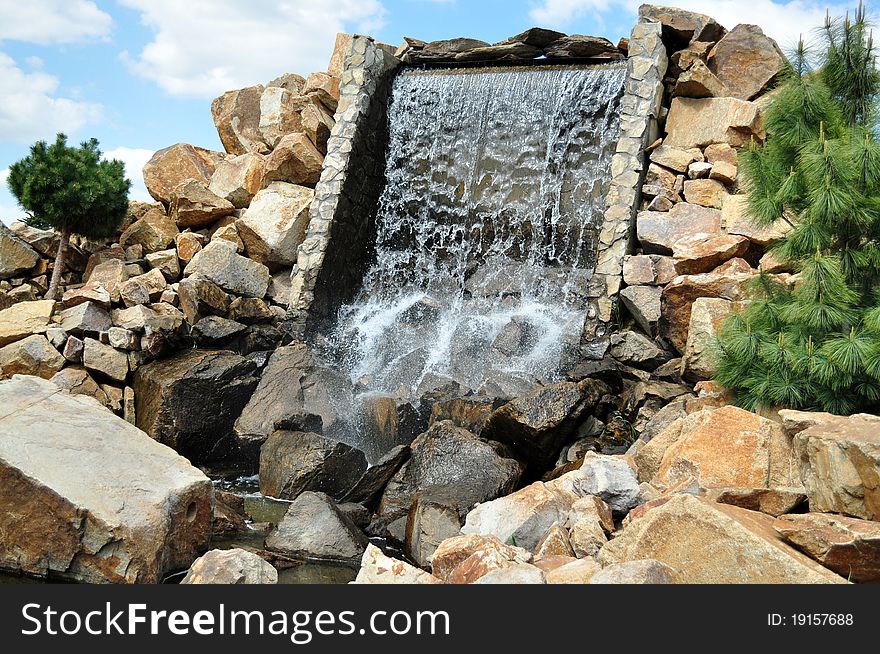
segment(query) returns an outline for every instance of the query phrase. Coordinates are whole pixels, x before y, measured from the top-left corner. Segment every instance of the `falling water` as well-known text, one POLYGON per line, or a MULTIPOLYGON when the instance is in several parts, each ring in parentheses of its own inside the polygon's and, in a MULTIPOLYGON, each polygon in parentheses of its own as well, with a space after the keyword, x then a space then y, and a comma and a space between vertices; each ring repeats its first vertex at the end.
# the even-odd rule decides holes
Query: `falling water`
POLYGON ((355 302, 341 309, 335 333, 329 338, 330 355, 364 390, 414 399, 443 381, 455 380, 469 389, 527 387, 539 380, 553 380, 576 349, 584 319, 611 159, 619 132, 618 106, 626 71, 622 65, 582 67, 502 68, 472 70, 405 70, 395 79, 389 115, 390 140, 386 168, 387 184, 379 200, 375 261, 355 302))

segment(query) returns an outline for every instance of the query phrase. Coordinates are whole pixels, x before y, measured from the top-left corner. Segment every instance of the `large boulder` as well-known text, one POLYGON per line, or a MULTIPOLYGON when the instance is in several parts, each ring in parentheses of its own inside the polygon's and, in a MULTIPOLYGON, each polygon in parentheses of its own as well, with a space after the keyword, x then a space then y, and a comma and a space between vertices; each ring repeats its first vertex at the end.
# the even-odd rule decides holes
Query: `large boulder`
POLYGON ((314 187, 320 179, 324 157, 313 142, 307 135, 300 133, 294 133, 283 137, 265 161, 264 182, 286 182, 292 184, 314 187))
POLYGON ((675 571, 664 563, 654 560, 639 560, 611 565, 595 573, 591 578, 589 583, 593 585, 609 584, 624 585, 646 585, 669 584, 674 583, 675 571))
POLYGON ((186 585, 199 585, 203 584, 220 585, 243 585, 276 584, 278 580, 278 572, 272 565, 254 553, 238 548, 227 550, 211 550, 196 560, 192 565, 184 578, 180 583, 186 585))
POLYGON ((268 268, 257 261, 238 255, 236 245, 230 241, 214 239, 203 249, 196 254, 184 270, 184 277, 199 274, 213 282, 229 293, 250 297, 261 298, 265 296, 270 276, 268 268))
POLYGON ((625 458, 618 456, 611 456, 588 452, 579 468, 563 475, 547 484, 554 491, 567 493, 571 496, 581 498, 593 496, 603 500, 613 512, 622 516, 641 503, 641 492, 636 471, 625 458))
POLYGON ((215 169, 225 158, 224 154, 180 143, 157 151, 144 167, 143 172, 144 181, 147 189, 154 198, 166 206, 170 203, 172 192, 178 185, 188 179, 194 179, 207 185, 215 169))
POLYGON ((644 332, 650 335, 656 335, 658 326, 661 316, 661 304, 662 288, 658 286, 629 286, 620 292, 620 298, 622 305, 629 313, 644 332))
POLYGON ((194 179, 187 179, 172 190, 170 205, 170 217, 179 228, 199 229, 216 223, 220 218, 232 214, 236 208, 231 202, 210 191, 206 184, 194 179))
POLYGON ((213 495, 211 481, 181 457, 109 411, 92 398, 67 393, 54 384, 31 377, 18 377, 0 384, 0 486, 0 568, 40 576, 50 575, 87 583, 158 583, 168 572, 186 568, 207 547, 211 526, 213 495))
POLYGON ((0 379, 6 379, 16 375, 31 375, 48 379, 63 368, 65 364, 65 359, 42 334, 34 334, 0 348, 0 379))
POLYGON ((690 416, 684 423, 678 440, 665 451, 659 468, 651 483, 660 487, 673 487, 692 478, 703 488, 792 488, 800 485, 799 473, 792 449, 791 438, 784 433, 781 426, 777 423, 734 406, 728 406, 713 410, 704 410, 690 416))
POLYGON ((290 500, 307 491, 323 492, 339 501, 361 478, 367 468, 367 462, 363 452, 348 445, 314 433, 279 431, 272 433, 260 449, 260 463, 259 470, 260 490, 263 495, 290 500))
POLYGON ((702 234, 708 237, 720 235, 722 214, 720 210, 684 203, 678 203, 669 212, 649 211, 638 212, 637 221, 637 233, 639 241, 646 253, 663 254, 672 254, 677 243, 687 237, 697 234, 702 234))
POLYGON ((830 514, 809 513, 781 516, 773 525, 784 540, 831 570, 854 582, 869 583, 880 583, 880 522, 870 521, 830 514))
POLYGON ((433 575, 445 583, 468 584, 496 571, 528 563, 533 559, 531 553, 522 548, 505 544, 493 536, 471 535, 461 535, 444 540, 434 553, 431 563, 433 575))
POLYGON ((257 447, 283 422, 284 428, 302 431, 318 430, 327 433, 339 419, 332 397, 344 399, 350 395, 350 381, 340 373, 317 365, 307 346, 301 343, 277 348, 270 358, 263 372, 258 386, 235 424, 235 433, 242 446, 257 447))
POLYGON ((243 155, 249 152, 254 152, 264 154, 270 151, 264 140, 260 129, 261 108, 260 103, 264 88, 262 84, 228 92, 213 100, 211 107, 211 113, 221 141, 227 152, 234 155, 243 155))
POLYGON ((833 573, 783 542, 773 528, 774 520, 765 515, 683 494, 674 496, 661 505, 651 509, 627 526, 601 550, 598 558, 603 567, 630 561, 653 559, 662 562, 674 570, 673 582, 688 584, 783 584, 846 583, 845 579, 833 573))
POLYGON ((196 274, 181 280, 178 285, 178 293, 180 308, 188 322, 193 325, 203 318, 209 316, 225 316, 228 312, 230 305, 230 296, 218 286, 200 274, 196 274))
POLYGON ((34 268, 40 259, 39 253, 2 223, 0 223, 0 279, 7 279, 15 277, 34 268))
MULTIPOLYGON (((721 233, 712 234, 697 233, 680 239, 673 244, 673 257, 676 270, 679 275, 699 274, 709 272, 731 259, 744 256, 748 250, 750 245, 749 241, 744 237, 721 233)), ((712 181, 710 180, 696 180, 700 181, 712 181)))
POLYGON ((304 492, 292 503, 281 521, 266 540, 266 549, 296 558, 329 560, 357 564, 361 559, 368 544, 367 538, 349 518, 341 512, 332 500, 324 493, 304 492))
POLYGON ((505 446, 481 439, 449 422, 438 422, 413 442, 411 457, 389 482, 381 498, 378 513, 387 519, 408 515, 417 494, 429 497, 433 494, 443 495, 463 518, 474 505, 509 493, 515 488, 522 472, 522 465, 511 457, 505 446))
POLYGON ((692 306, 685 350, 683 354, 682 375, 687 381, 696 382, 713 379, 717 373, 718 357, 718 348, 717 337, 725 322, 733 313, 737 305, 727 300, 718 298, 697 298, 692 306))
POLYGON ((725 198, 722 210, 722 225, 726 232, 733 235, 743 236, 752 242, 762 246, 769 246, 783 239, 792 229, 791 224, 781 219, 772 225, 764 227, 757 226, 749 214, 748 205, 748 195, 730 195, 725 198))
POLYGON ((609 389, 604 383, 590 379, 578 383, 568 382, 542 387, 512 401, 495 411, 484 426, 482 436, 511 445, 517 452, 539 467, 549 465, 558 456, 558 450, 596 406, 609 389))
POLYGON ((256 194, 250 206, 236 223, 237 230, 245 246, 248 257, 265 265, 274 270, 283 267, 288 267, 296 263, 298 246, 303 242, 309 222, 309 209, 314 198, 314 190, 284 182, 274 182, 265 189, 256 194))
POLYGON ((4 346, 32 335, 46 333, 56 303, 52 300, 40 300, 29 302, 21 302, 0 311, 0 347, 4 346))
POLYGON ((803 414, 799 412, 783 411, 785 422, 797 424, 797 419, 802 419, 806 428, 788 428, 789 433, 795 433, 794 448, 800 463, 801 476, 807 492, 811 512, 838 513, 868 520, 880 520, 880 416, 858 415, 847 417, 840 417, 827 414, 803 414))
POLYGON ((236 455, 237 451, 232 438, 232 427, 257 385, 256 363, 231 352, 191 350, 138 368, 134 376, 133 386, 135 390, 137 425, 156 440, 170 446, 194 461, 217 460, 236 455))
POLYGON ((263 173, 264 157, 256 153, 248 153, 243 155, 229 158, 218 166, 211 179, 208 189, 214 194, 230 202, 237 209, 247 208, 254 196, 263 188, 263 173))
POLYGON ((301 115, 302 109, 311 101, 300 93, 293 93, 284 87, 270 86, 263 91, 260 101, 260 131, 263 141, 272 149, 277 148, 281 139, 287 135, 301 132, 302 128, 301 115))
POLYGON ((731 96, 744 100, 751 100, 766 90, 783 70, 787 64, 786 58, 775 41, 765 35, 758 25, 740 24, 724 36, 711 51, 708 58, 708 66, 726 86, 731 96))
POLYGON ((639 18, 654 22, 659 22, 662 26, 663 39, 673 47, 681 45, 686 45, 692 42, 712 42, 717 41, 726 33, 726 29, 709 16, 673 7, 644 4, 639 9, 639 18))
POLYGON ((369 544, 366 549, 361 560, 361 567, 353 584, 376 585, 401 585, 424 584, 438 584, 443 583, 431 574, 407 563, 387 556, 375 545, 369 544))
POLYGON ((676 97, 672 102, 666 124, 667 137, 664 144, 686 149, 720 143, 726 143, 734 147, 746 147, 752 140, 763 141, 765 134, 761 125, 761 116, 758 106, 754 103, 734 98, 711 98, 699 99, 676 97))
POLYGON ((545 56, 550 59, 561 58, 611 58, 615 59, 622 58, 622 54, 611 42, 604 38, 584 35, 562 36, 546 45, 543 49, 545 56))

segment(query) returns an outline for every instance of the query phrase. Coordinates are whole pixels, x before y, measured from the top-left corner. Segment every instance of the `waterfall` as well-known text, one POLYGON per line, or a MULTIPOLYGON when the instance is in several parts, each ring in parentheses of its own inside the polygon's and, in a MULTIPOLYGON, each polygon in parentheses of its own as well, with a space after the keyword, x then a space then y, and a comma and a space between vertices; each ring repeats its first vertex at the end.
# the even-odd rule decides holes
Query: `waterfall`
POLYGON ((580 67, 533 67, 443 70, 404 70, 395 78, 388 115, 390 136, 386 172, 387 183, 380 198, 376 222, 375 261, 356 300, 340 310, 337 327, 325 345, 327 358, 348 372, 361 390, 418 400, 420 393, 451 379, 474 391, 502 388, 528 388, 538 381, 556 380, 566 362, 576 351, 585 316, 611 160, 619 133, 619 102, 625 77, 624 64, 580 67))

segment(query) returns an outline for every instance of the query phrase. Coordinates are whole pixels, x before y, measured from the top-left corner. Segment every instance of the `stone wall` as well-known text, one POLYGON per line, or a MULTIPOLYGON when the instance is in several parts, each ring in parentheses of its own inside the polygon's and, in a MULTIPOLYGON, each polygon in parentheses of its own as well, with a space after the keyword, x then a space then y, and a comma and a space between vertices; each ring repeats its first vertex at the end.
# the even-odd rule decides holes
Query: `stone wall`
POLYGON ((612 178, 606 200, 606 208, 599 238, 598 255, 593 287, 597 296, 589 308, 582 339, 582 352, 589 358, 602 359, 609 348, 610 325, 617 295, 621 287, 624 257, 632 250, 636 210, 641 199, 641 189, 646 169, 645 148, 658 137, 658 124, 663 98, 663 80, 668 64, 666 50, 661 39, 662 28, 660 24, 641 19, 634 28, 629 43, 628 71, 624 97, 621 102, 621 131, 611 169, 612 178))
POLYGON ((375 219, 378 199, 384 185, 385 152, 387 141, 386 111, 393 75, 401 62, 382 45, 367 37, 355 36, 345 56, 336 123, 328 143, 328 151, 310 214, 309 227, 291 275, 290 328, 295 335, 326 326, 341 305, 352 299, 370 262, 375 238, 375 219))

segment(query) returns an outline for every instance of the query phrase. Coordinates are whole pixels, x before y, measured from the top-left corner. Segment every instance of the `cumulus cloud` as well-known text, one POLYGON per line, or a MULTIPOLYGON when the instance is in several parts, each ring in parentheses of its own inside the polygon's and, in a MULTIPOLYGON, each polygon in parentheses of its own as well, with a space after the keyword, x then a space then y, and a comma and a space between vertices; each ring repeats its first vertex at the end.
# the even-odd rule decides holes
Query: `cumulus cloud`
MULTIPOLYGON (((827 8, 836 17, 855 7, 856 2, 828 2, 824 0, 791 0, 775 2, 771 0, 751 0, 746 3, 741 0, 677 0, 673 4, 680 8, 710 15, 730 29, 740 23, 757 24, 784 47, 794 45, 802 34, 808 40, 815 29, 823 24, 827 8)), ((552 27, 563 29, 570 26, 579 19, 591 17, 601 19, 613 12, 626 11, 630 19, 634 19, 641 1, 635 0, 541 0, 540 4, 532 9, 530 16, 536 22, 552 27)))
POLYGON ((102 106, 96 104, 58 96, 59 79, 41 71, 26 72, 7 54, 0 51, 0 140, 21 143, 29 143, 39 139, 52 139, 57 132, 75 134, 87 124, 98 121, 102 116, 102 106))
POLYGON ((45 45, 50 44, 73 43, 96 39, 106 39, 111 32, 113 21, 110 15, 98 8, 94 1, 85 0, 0 0, 0 40, 16 40, 45 45))
POLYGON ((118 159, 124 163, 126 176, 132 183, 129 199, 147 202, 154 202, 153 198, 149 194, 144 183, 142 171, 144 166, 154 154, 153 150, 125 147, 119 147, 104 152, 104 158, 109 160, 118 159))
POLYGON ((336 32, 347 31, 369 32, 381 26, 385 11, 379 0, 289 0, 282 2, 255 0, 246 3, 239 0, 120 0, 122 4, 141 12, 141 23, 154 32, 154 39, 139 53, 122 52, 123 59, 134 72, 157 83, 162 89, 175 96, 211 97, 228 90, 267 81, 284 72, 307 73, 327 68, 336 32))

